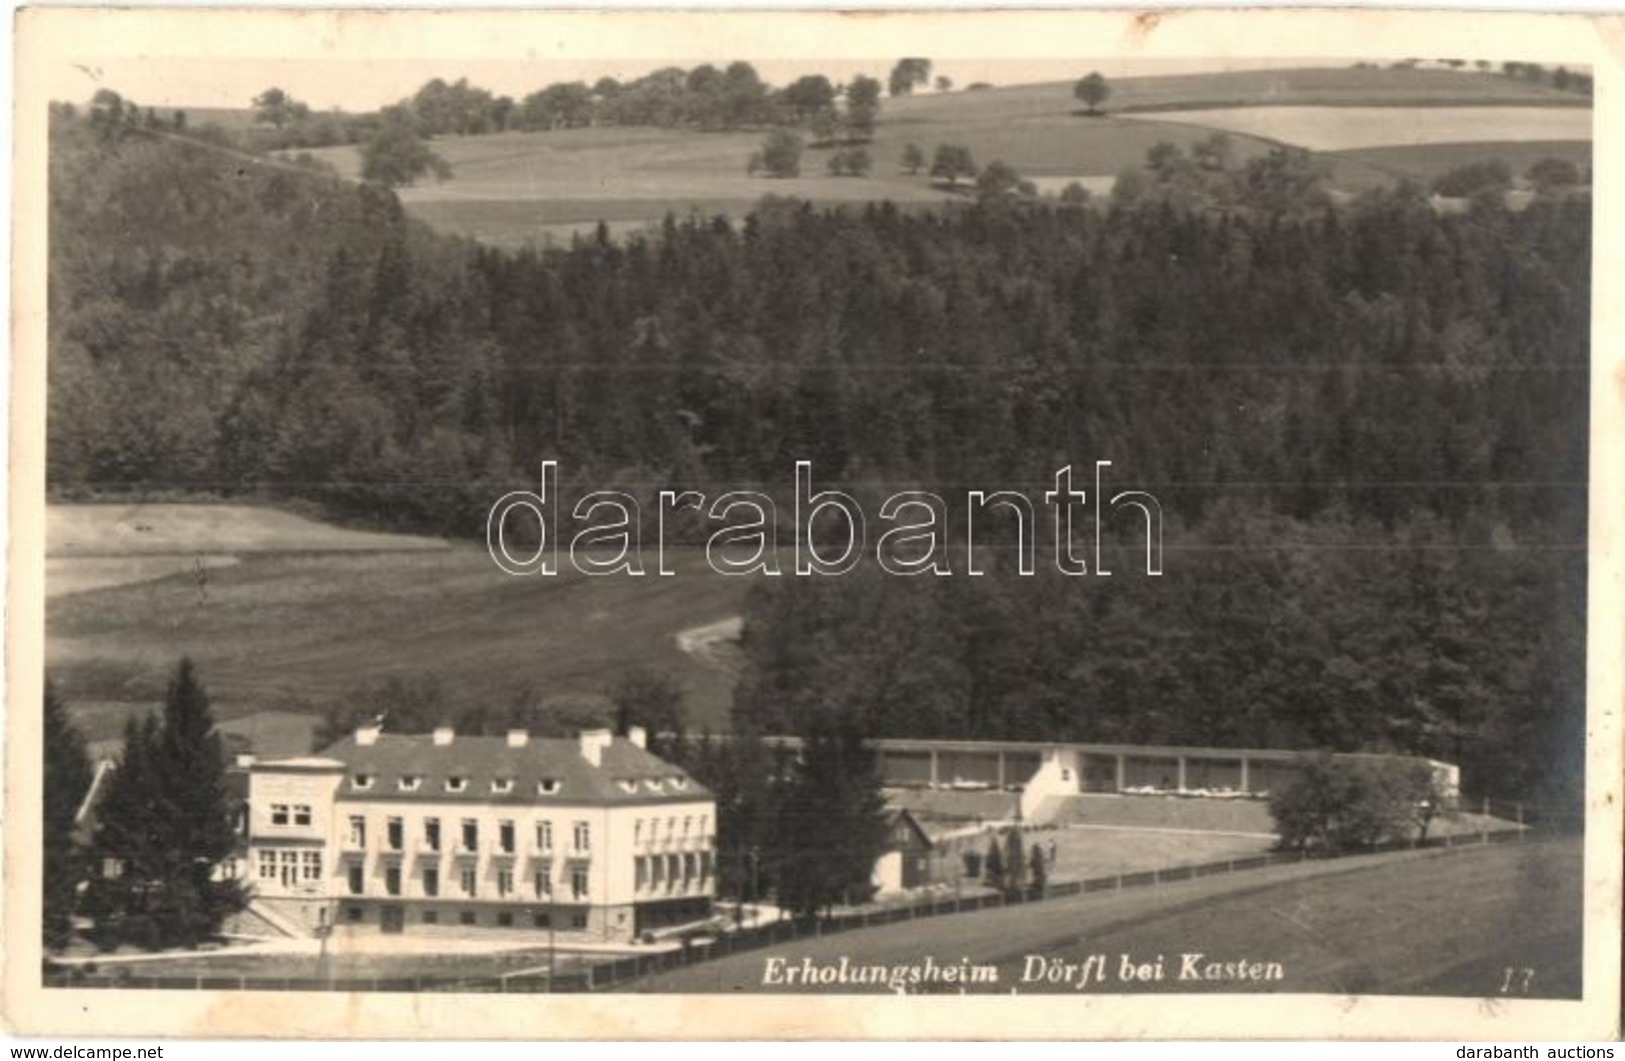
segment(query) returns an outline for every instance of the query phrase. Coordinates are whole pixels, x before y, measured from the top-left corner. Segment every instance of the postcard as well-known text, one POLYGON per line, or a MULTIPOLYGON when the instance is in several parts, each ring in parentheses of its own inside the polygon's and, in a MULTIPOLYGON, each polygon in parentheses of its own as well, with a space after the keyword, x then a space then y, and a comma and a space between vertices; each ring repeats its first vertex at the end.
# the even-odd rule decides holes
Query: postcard
POLYGON ((1618 513, 1621 202, 1619 24, 1603 17, 1435 12, 601 12, 33 8, 17 16, 3 1014, 18 1034, 307 1038, 1615 1038, 1619 1029, 1621 794, 1618 513))

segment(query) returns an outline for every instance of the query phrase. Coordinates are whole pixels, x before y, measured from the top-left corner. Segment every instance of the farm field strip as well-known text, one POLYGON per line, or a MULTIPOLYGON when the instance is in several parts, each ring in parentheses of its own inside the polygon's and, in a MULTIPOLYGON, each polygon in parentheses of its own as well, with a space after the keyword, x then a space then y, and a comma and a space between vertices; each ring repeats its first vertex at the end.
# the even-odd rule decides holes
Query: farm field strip
POLYGON ((1413 145, 1393 145, 1336 152, 1327 155, 1335 164, 1356 163, 1422 181, 1430 181, 1459 166, 1474 162, 1495 159, 1505 162, 1514 175, 1525 173, 1534 162, 1550 157, 1570 161, 1583 171, 1592 166, 1593 146, 1589 140, 1529 140, 1525 141, 1483 141, 1413 145))
MULTIPOLYGON (((1486 72, 1425 69, 1359 69, 1348 67, 1263 68, 1259 69, 1109 78, 1113 92, 1106 107, 1116 113, 1249 105, 1465 106, 1470 105, 1584 107, 1590 102, 1580 96, 1486 72)), ((888 101, 883 116, 905 121, 956 113, 965 117, 986 116, 1010 117, 1077 109, 1071 81, 1014 85, 975 92, 927 95, 888 101)), ((1079 74, 1087 73, 1087 64, 1080 64, 1079 74)))
POLYGON ((1158 112, 1155 117, 1162 122, 1182 122, 1281 142, 1318 151, 1335 151, 1392 146, 1487 141, 1590 140, 1593 116, 1588 108, 1559 107, 1351 107, 1251 106, 1238 108, 1158 112))

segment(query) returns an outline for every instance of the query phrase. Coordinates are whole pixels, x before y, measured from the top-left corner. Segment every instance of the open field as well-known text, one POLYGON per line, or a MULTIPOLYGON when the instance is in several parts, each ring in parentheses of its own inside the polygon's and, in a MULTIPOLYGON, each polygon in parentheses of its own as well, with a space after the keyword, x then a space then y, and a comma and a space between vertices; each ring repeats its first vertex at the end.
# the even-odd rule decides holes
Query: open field
POLYGON ((1475 162, 1498 159, 1506 163, 1515 177, 1523 175, 1532 164, 1548 157, 1571 161, 1583 172, 1592 166, 1593 144, 1588 140, 1529 140, 1525 141, 1493 141, 1384 146, 1336 152, 1328 156, 1338 164, 1353 163, 1396 176, 1408 177, 1421 182, 1430 182, 1457 167, 1475 162))
POLYGON ((56 504, 47 507, 47 553, 44 590, 49 597, 167 578, 188 578, 195 588, 213 578, 212 571, 238 563, 240 553, 431 550, 447 548, 441 539, 344 529, 273 509, 247 505, 139 504, 56 504))
POLYGON ((444 540, 393 533, 379 533, 347 529, 267 507, 232 504, 131 504, 52 504, 47 506, 47 554, 52 557, 129 557, 142 555, 207 553, 437 550, 447 548, 444 540))
MULTIPOLYGON (((1244 70, 1110 79, 1111 95, 1104 108, 1116 113, 1256 105, 1341 106, 1586 106, 1590 102, 1574 94, 1490 73, 1431 69, 1357 69, 1349 66, 1244 70)), ((935 94, 888 101, 882 117, 933 116, 950 108, 963 117, 1021 117, 1080 107, 1073 95, 1074 82, 1046 82, 965 93, 935 94)), ((1080 64, 1079 76, 1087 72, 1087 64, 1080 64)))
POLYGON ((170 670, 183 652, 195 660, 225 729, 253 732, 278 745, 297 737, 299 720, 361 685, 389 678, 439 677, 451 705, 508 700, 528 689, 544 701, 571 702, 605 693, 624 669, 643 664, 682 682, 692 723, 717 727, 730 705, 732 675, 679 647, 678 633, 740 615, 750 580, 716 575, 700 550, 667 550, 673 578, 588 578, 568 565, 555 577, 516 578, 499 571, 483 547, 351 532, 272 512, 222 506, 218 513, 158 511, 140 521, 153 529, 138 535, 103 534, 110 513, 75 506, 54 514, 52 545, 71 542, 80 554, 53 558, 54 577, 74 583, 78 564, 107 581, 126 563, 123 581, 52 596, 46 604, 46 666, 91 741, 116 739, 127 715, 159 704, 170 670), (199 590, 190 553, 166 557, 145 551, 159 540, 167 546, 229 551, 238 562, 209 569, 206 591, 199 590), (111 543, 130 543, 131 555, 106 556, 111 543))
POLYGON ((982 991, 1073 992, 1077 985, 1020 982, 1029 956, 1076 962, 1091 954, 1105 954, 1114 973, 1123 954, 1141 963, 1165 957, 1166 980, 1131 986, 1112 980, 1087 988, 1096 992, 1201 990, 1489 996, 1500 994, 1504 962, 1510 954, 1534 969, 1529 996, 1571 999, 1579 994, 1581 851, 1578 841, 1565 840, 1446 851, 1407 852, 1291 865, 1113 893, 1092 893, 1035 904, 920 920, 782 944, 650 977, 625 989, 665 992, 803 990, 763 985, 767 958, 834 963, 846 955, 854 964, 913 965, 930 956, 939 964, 982 963, 996 966, 998 979, 982 991), (1283 976, 1278 982, 1178 982, 1181 954, 1202 953, 1208 960, 1279 962, 1283 976))
MULTIPOLYGON (((1142 163, 1149 148, 1163 140, 1187 147, 1219 128, 1231 129, 1238 163, 1265 153, 1281 141, 1328 149, 1480 138, 1515 141, 1532 135, 1580 139, 1589 137, 1590 111, 1580 97, 1486 73, 1439 70, 1358 70, 1348 68, 1250 71, 1114 80, 1107 116, 1083 117, 1068 82, 888 99, 869 150, 875 170, 866 178, 834 178, 825 174, 832 147, 806 150, 799 178, 771 179, 746 174, 747 159, 761 146, 762 130, 711 132, 694 130, 608 127, 437 139, 435 149, 453 166, 453 179, 400 190, 410 212, 438 229, 501 245, 562 242, 602 222, 616 235, 640 230, 668 215, 742 216, 765 194, 792 196, 827 205, 887 200, 907 206, 939 204, 954 198, 924 175, 903 173, 899 160, 906 144, 917 143, 928 154, 941 142, 966 144, 979 165, 1001 158, 1052 195, 1074 179, 1102 195, 1120 170, 1142 163), (1397 108, 1407 108, 1399 134, 1392 133, 1397 108), (1332 122, 1323 116, 1326 105, 1342 108, 1332 122)), ((1333 181, 1354 191, 1392 180, 1392 172, 1347 156, 1333 160, 1333 181)), ((349 177, 359 176, 359 150, 345 145, 314 152, 349 177)))
POLYGON ((196 583, 200 567, 208 572, 240 562, 236 556, 198 553, 164 553, 160 554, 108 557, 47 557, 45 564, 45 594, 50 597, 171 577, 191 577, 196 583))
POLYGON ((1157 122, 1181 122, 1326 152, 1386 146, 1404 146, 1481 141, 1513 141, 1589 140, 1592 116, 1590 109, 1539 107, 1341 107, 1331 114, 1325 107, 1271 106, 1157 112, 1157 122))
MULTIPOLYGON (((1076 117, 1062 99, 1046 114, 1012 119, 996 114, 980 119, 944 116, 882 121, 868 149, 875 169, 867 179, 826 176, 827 159, 836 148, 809 148, 803 156, 799 178, 775 179, 747 175, 747 161, 760 145, 762 133, 605 128, 438 139, 434 146, 454 168, 452 180, 402 189, 399 195, 409 211, 437 228, 489 242, 513 245, 563 238, 604 221, 617 231, 641 228, 670 214, 743 215, 765 195, 796 197, 827 205, 888 200, 901 204, 939 204, 957 199, 923 173, 907 175, 899 163, 905 145, 916 141, 928 154, 940 141, 966 144, 979 164, 1003 158, 1025 175, 1045 180, 1046 187, 1077 179, 1098 182, 1142 161, 1150 147, 1164 140, 1187 146, 1209 135, 1212 130, 1161 121, 1076 117)), ((320 153, 349 176, 358 173, 358 156, 354 148, 332 148, 320 153)), ((1238 136, 1235 156, 1242 160, 1266 153, 1272 144, 1238 136)))

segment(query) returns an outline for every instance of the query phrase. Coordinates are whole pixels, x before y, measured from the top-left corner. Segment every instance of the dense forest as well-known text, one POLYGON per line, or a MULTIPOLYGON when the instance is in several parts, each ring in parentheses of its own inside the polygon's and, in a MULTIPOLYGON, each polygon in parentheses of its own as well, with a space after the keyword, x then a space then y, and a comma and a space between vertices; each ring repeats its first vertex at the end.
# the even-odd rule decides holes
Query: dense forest
POLYGON ((1150 580, 1121 560, 1114 578, 783 579, 753 598, 737 710, 771 732, 823 711, 861 719, 868 732, 1408 749, 1460 761, 1483 792, 1573 796, 1582 742, 1590 208, 1585 194, 1546 195, 1516 212, 1487 197, 1448 217, 1411 186, 1369 193, 1352 202, 1199 202, 1150 194, 1082 210, 995 199, 912 213, 884 204, 840 210, 769 200, 747 218, 675 218, 648 235, 510 254, 434 235, 405 216, 393 194, 161 135, 98 136, 85 122, 59 114, 51 158, 49 484, 57 496, 229 496, 318 503, 337 519, 476 537, 496 496, 538 483, 542 460, 559 460, 563 497, 614 486, 651 503, 656 489, 789 491, 796 459, 812 460, 819 481, 874 503, 897 490, 1048 489, 1056 467, 1109 459, 1125 484, 1156 493, 1168 515, 1166 576, 1150 580))

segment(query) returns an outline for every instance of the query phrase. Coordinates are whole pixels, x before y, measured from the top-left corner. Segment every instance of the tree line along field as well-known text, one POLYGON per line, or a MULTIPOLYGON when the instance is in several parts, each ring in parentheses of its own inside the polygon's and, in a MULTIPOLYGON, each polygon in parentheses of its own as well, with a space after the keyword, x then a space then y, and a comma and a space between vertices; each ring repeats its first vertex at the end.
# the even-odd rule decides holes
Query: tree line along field
MULTIPOLYGON (((761 144, 761 132, 605 127, 438 138, 433 147, 452 166, 453 178, 401 189, 409 211, 437 228, 503 247, 552 240, 561 242, 602 222, 617 232, 638 229, 671 213, 741 216, 766 193, 828 204, 888 200, 901 204, 939 204, 953 198, 924 172, 908 174, 900 161, 906 144, 918 144, 928 156, 938 143, 965 144, 979 166, 1002 159, 1025 177, 1055 182, 1086 178, 1102 181, 1143 162, 1150 147, 1165 141, 1186 149, 1213 133, 1201 110, 1241 106, 1472 108, 1483 119, 1517 121, 1521 108, 1585 108, 1586 99, 1545 86, 1474 71, 1352 68, 1248 71, 1113 80, 1105 116, 1082 117, 1070 83, 1047 83, 886 99, 873 139, 865 145, 875 164, 866 177, 831 178, 824 170, 836 146, 806 150, 798 177, 771 179, 746 174, 747 162, 761 144), (1157 111, 1197 111, 1162 121, 1157 111)), ((1336 186, 1356 191, 1418 174, 1401 160, 1372 165, 1356 154, 1328 155, 1336 186)), ((1238 133, 1232 144, 1239 165, 1293 139, 1238 133)), ((342 145, 312 152, 349 178, 359 176, 360 152, 342 145)), ((1448 140, 1477 138, 1442 126, 1428 135, 1448 140)))
MULTIPOLYGON (((1524 998, 1578 998, 1581 990, 1582 851, 1575 839, 1428 852, 1411 852, 1311 862, 1112 893, 1091 893, 998 910, 912 921, 864 930, 861 964, 916 964, 930 954, 939 964, 984 963, 996 966, 999 981, 984 991, 1077 994, 1076 983, 1020 983, 1029 956, 1075 963, 1102 952, 1115 972, 1124 953, 1143 963, 1163 955, 1168 975, 1162 982, 1092 986, 1085 993, 1237 991, 1494 997, 1502 995, 1506 966, 1534 971, 1512 989, 1524 998), (1284 975, 1276 982, 1178 982, 1180 954, 1198 952, 1214 961, 1278 962, 1284 975)), ((839 934, 781 944, 645 978, 623 989, 655 992, 804 991, 808 988, 763 985, 767 960, 834 962, 854 951, 852 936, 839 934)), ((886 990, 883 985, 846 991, 886 990)))

